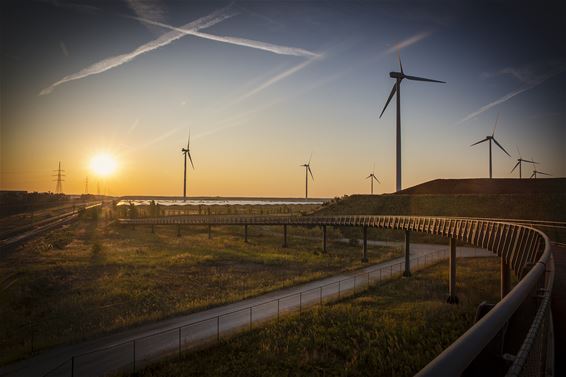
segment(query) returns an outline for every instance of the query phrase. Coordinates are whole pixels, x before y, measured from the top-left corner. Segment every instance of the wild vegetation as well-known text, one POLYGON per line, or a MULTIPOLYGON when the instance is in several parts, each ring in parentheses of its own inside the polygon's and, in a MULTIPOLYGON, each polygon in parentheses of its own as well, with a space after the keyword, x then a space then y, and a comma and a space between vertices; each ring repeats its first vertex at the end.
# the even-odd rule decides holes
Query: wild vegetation
POLYGON ((458 293, 460 305, 445 304, 448 274, 445 263, 440 263, 414 274, 411 278, 390 281, 337 303, 312 310, 293 317, 282 318, 279 322, 224 340, 220 344, 209 349, 185 354, 180 360, 172 359, 150 366, 135 375, 144 377, 163 376, 222 376, 227 375, 268 376, 412 376, 473 324, 476 306, 484 300, 497 302, 498 266, 496 258, 476 258, 462 260, 458 266, 458 293))
MULTIPOLYGON (((181 237, 176 237, 176 227, 158 226, 153 234, 149 226, 126 227, 110 223, 105 215, 84 217, 81 221, 51 233, 3 256, 0 261, 0 362, 5 363, 30 354, 32 343, 35 350, 91 337, 134 325, 230 302, 269 291, 360 267, 361 250, 359 245, 331 241, 342 236, 337 230, 328 228, 328 254, 321 253, 320 229, 289 227, 289 248, 282 248, 282 228, 249 226, 249 243, 243 243, 243 227, 213 227, 212 239, 208 239, 208 227, 183 227, 181 237)), ((369 251, 370 261, 375 263, 400 256, 401 249, 371 247, 369 251)))

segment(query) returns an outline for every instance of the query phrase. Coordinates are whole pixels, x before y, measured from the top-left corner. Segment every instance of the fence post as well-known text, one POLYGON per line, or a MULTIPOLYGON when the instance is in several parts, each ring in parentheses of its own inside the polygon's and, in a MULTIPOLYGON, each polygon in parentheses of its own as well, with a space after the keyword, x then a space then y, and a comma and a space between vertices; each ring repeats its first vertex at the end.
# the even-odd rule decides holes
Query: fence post
POLYGON ((367 232, 368 228, 367 226, 363 226, 363 250, 362 263, 366 263, 368 262, 367 249, 367 232))
POLYGON ((178 349, 179 359, 181 356, 181 351, 182 345, 181 336, 181 332, 182 328, 180 326, 179 328, 178 345, 178 349))
POLYGON ((450 244, 449 242, 450 247, 449 264, 449 292, 446 302, 452 304, 458 304, 458 299, 456 295, 456 238, 450 238, 450 244))
POLYGON ((501 257, 500 260, 500 298, 502 299, 509 293, 511 284, 511 277, 509 264, 506 263, 503 257, 501 257))
POLYGON ((405 251, 404 249, 405 255, 405 269, 403 275, 405 277, 409 277, 411 276, 410 267, 410 232, 409 230, 405 230, 404 235, 405 233, 405 251))
POLYGON ((323 253, 326 253, 327 251, 327 232, 326 225, 324 225, 322 226, 323 234, 323 253))
POLYGON ((217 342, 219 342, 220 338, 219 323, 220 325, 220 316, 217 316, 217 342))

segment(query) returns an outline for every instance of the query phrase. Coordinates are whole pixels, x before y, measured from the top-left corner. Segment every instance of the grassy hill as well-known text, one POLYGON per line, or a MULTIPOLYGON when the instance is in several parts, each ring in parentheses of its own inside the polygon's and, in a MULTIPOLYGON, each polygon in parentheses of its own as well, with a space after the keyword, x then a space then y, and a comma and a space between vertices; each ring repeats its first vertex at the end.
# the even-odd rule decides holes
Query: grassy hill
MULTIPOLYGON (((479 217, 517 219, 530 219, 560 221, 566 221, 566 179, 539 179, 535 180, 499 179, 490 180, 478 179, 468 180, 434 180, 393 194, 375 195, 354 195, 334 200, 315 213, 317 215, 405 215, 432 216, 479 217)), ((393 231, 370 230, 370 236, 385 239, 400 239, 400 232, 393 231)), ((343 229, 342 233, 349 238, 359 237, 359 230, 351 229, 343 229)), ((552 237, 560 238, 554 230, 548 230, 547 234, 552 237)))

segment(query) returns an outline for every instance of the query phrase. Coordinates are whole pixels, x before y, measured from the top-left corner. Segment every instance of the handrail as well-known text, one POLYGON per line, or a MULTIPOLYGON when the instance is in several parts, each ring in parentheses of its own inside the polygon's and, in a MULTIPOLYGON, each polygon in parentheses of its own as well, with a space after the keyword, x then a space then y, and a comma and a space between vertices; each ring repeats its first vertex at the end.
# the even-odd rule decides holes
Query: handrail
POLYGON ((276 225, 319 226, 357 226, 422 232, 458 240, 492 251, 506 263, 520 280, 516 286, 490 311, 443 352, 419 372, 418 376, 461 375, 466 369, 500 331, 534 290, 546 271, 546 266, 551 256, 550 242, 547 236, 539 230, 526 225, 495 220, 422 216, 296 216, 228 216, 224 215, 204 216, 194 216, 174 216, 154 218, 119 219, 118 223, 125 225, 276 225))

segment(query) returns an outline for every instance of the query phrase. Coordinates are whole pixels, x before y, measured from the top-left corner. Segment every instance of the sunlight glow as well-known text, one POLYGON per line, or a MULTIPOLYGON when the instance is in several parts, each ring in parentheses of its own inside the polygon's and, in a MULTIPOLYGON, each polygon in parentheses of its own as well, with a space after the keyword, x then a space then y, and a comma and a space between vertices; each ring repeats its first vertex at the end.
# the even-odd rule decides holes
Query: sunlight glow
POLYGON ((92 158, 90 162, 90 169, 97 175, 101 177, 106 177, 114 173, 116 169, 117 164, 114 158, 110 155, 106 153, 99 153, 92 158))

